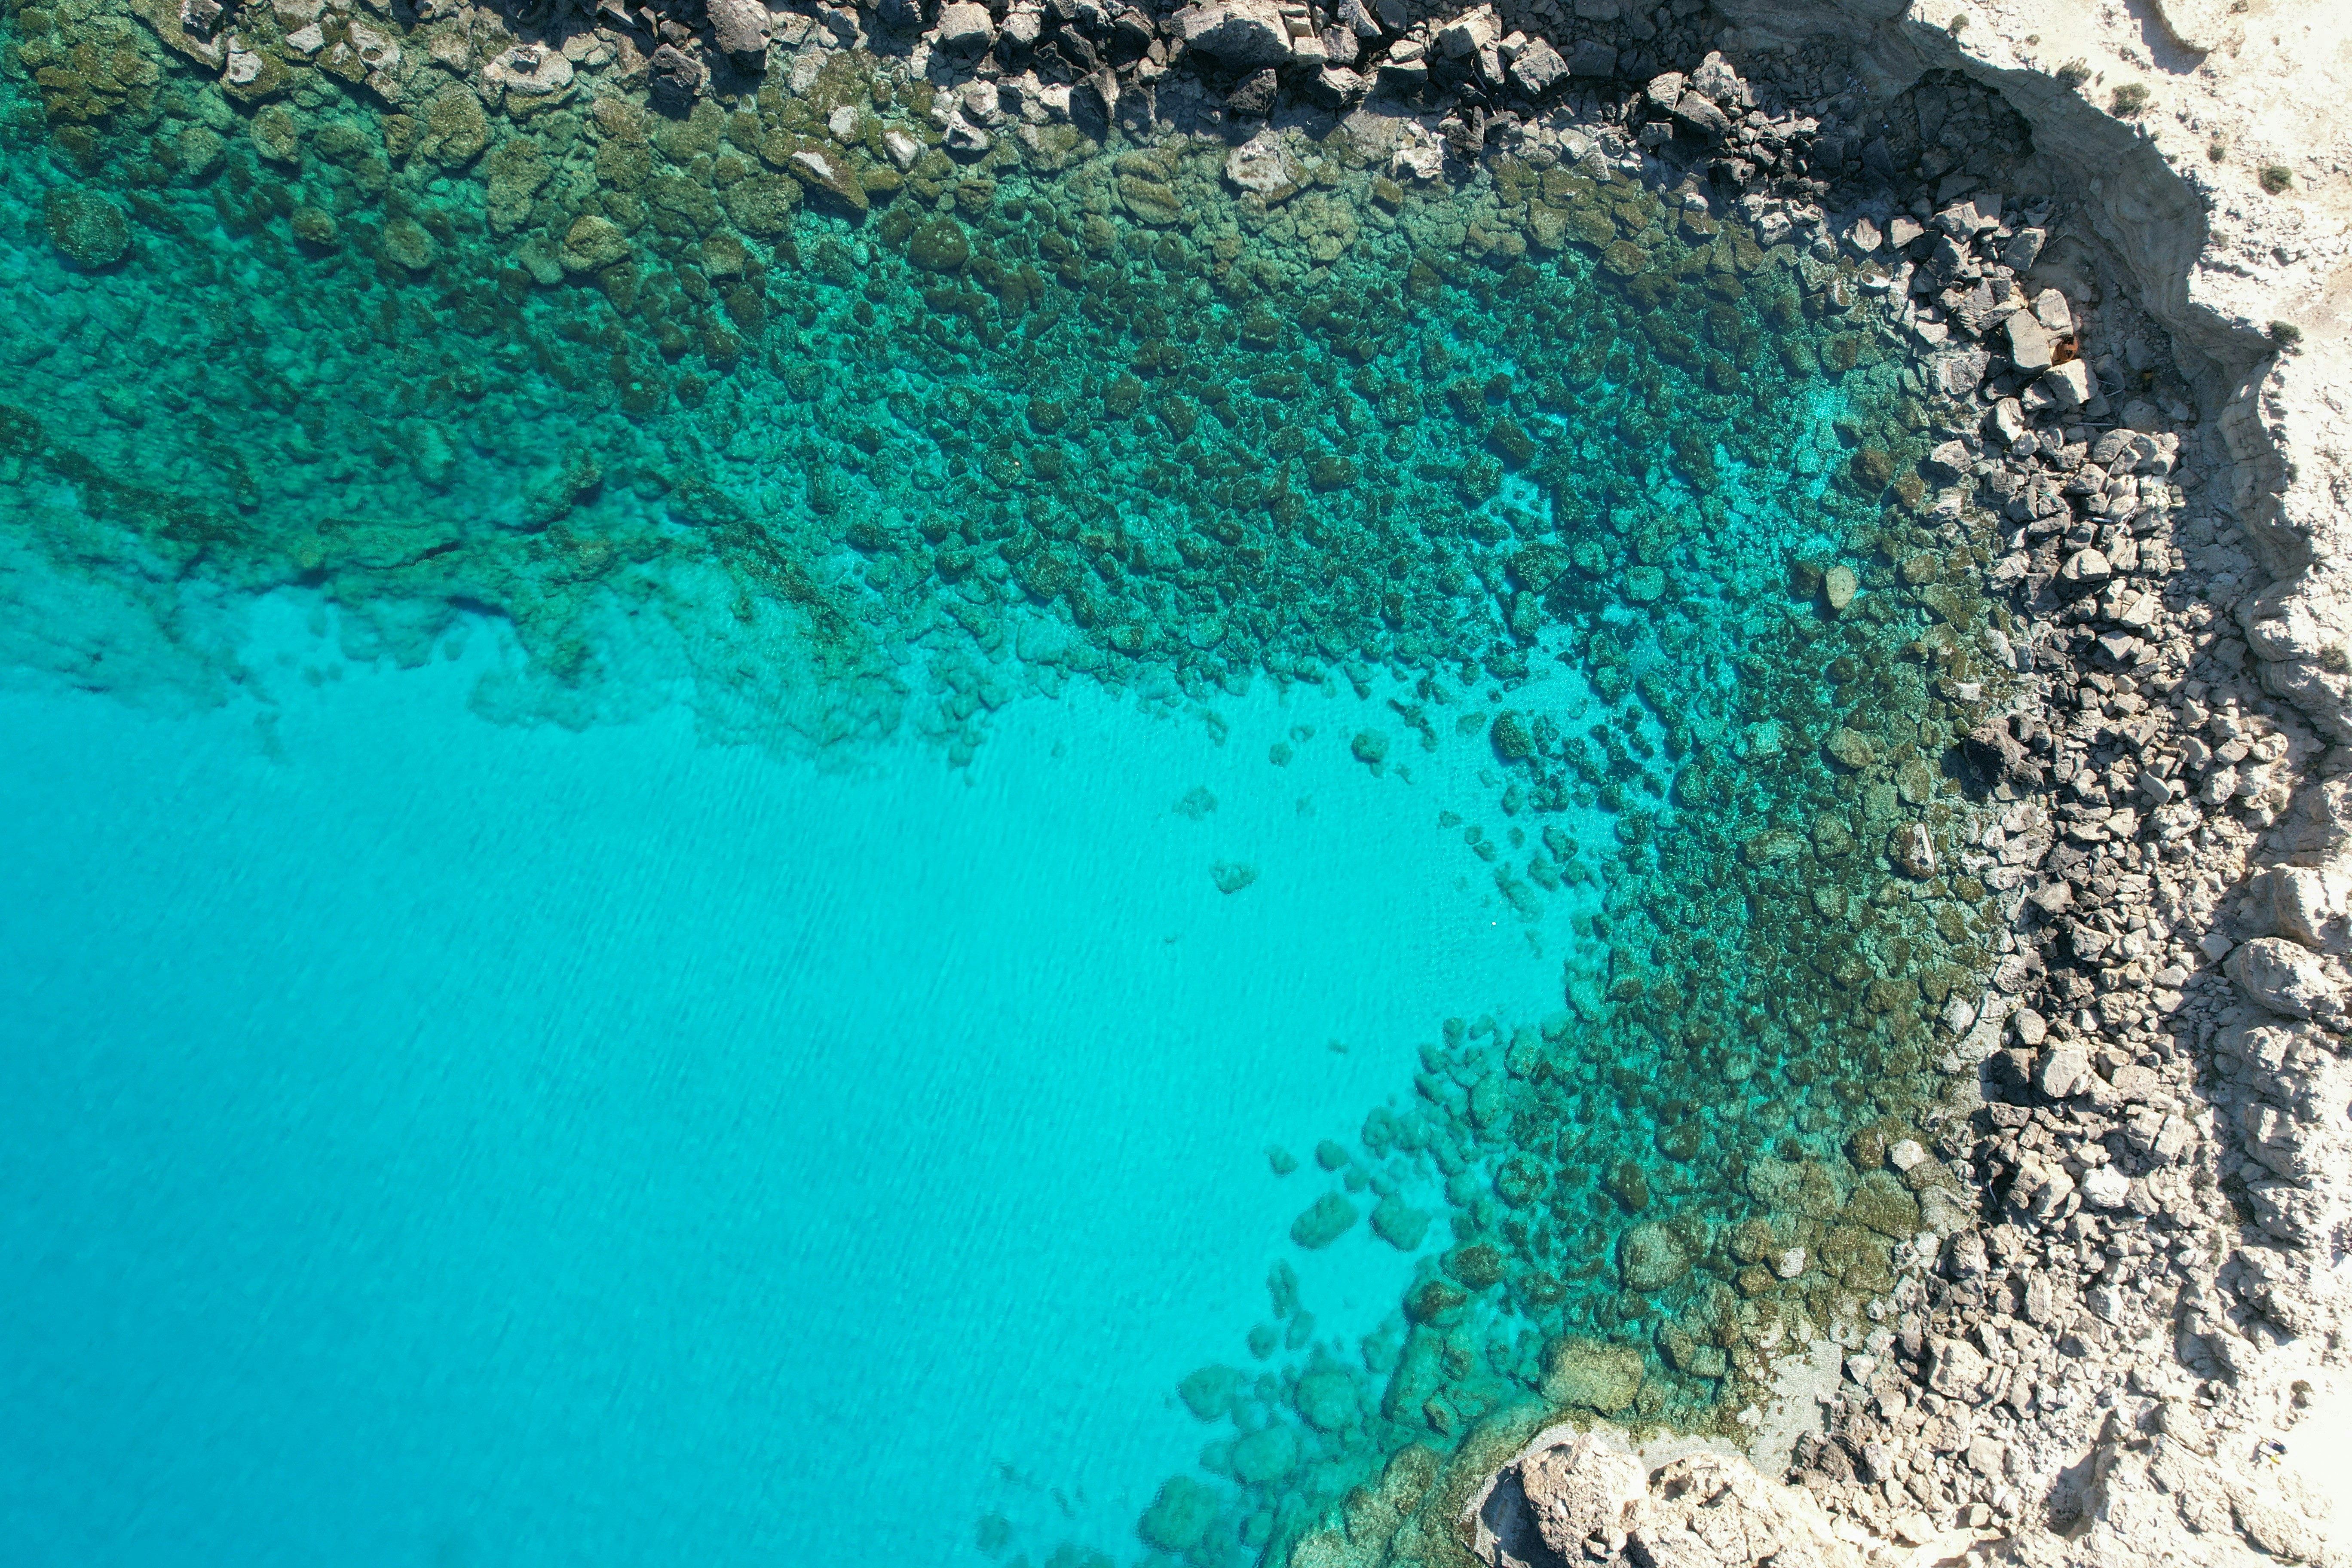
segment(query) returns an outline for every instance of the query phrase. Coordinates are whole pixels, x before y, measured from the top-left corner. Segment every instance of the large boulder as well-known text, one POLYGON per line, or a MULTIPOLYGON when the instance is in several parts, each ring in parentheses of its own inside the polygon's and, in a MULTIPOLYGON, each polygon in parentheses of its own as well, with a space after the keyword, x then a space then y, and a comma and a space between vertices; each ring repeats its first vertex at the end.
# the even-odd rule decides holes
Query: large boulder
POLYGON ((952 52, 975 57, 995 44, 997 30, 987 6, 966 0, 957 0, 940 8, 937 30, 940 46, 952 52))
POLYGON ((1588 1433, 1524 1458, 1517 1467, 1519 1487, 1534 1528, 1545 1545, 1568 1563, 1582 1561, 1584 1542, 1594 1535, 1621 1536, 1627 1510, 1645 1493, 1645 1467, 1609 1434, 1588 1433))
POLYGON ((765 55, 769 46, 772 26, 771 14, 763 0, 706 0, 706 11, 719 47, 730 56, 756 58, 765 55))
POLYGON ((2341 1016, 2344 1010, 2343 988, 2325 960, 2297 943, 2282 937, 2265 935, 2242 944, 2231 952, 2223 969, 2251 999, 2272 1013, 2327 1022, 2341 1016))
POLYGON ((1239 189, 1268 195, 1298 185, 1302 173, 1279 137, 1270 131, 1263 131, 1227 155, 1225 176, 1239 189))
POLYGON ((1215 3, 1185 6, 1170 20, 1171 30, 1190 48, 1200 50, 1230 68, 1245 69, 1290 63, 1294 51, 1289 29, 1276 0, 1219 0, 1215 3))
POLYGON ((1528 42, 1512 59, 1508 71, 1512 82, 1529 97, 1538 97, 1570 75, 1570 65, 1549 42, 1539 37, 1528 42))

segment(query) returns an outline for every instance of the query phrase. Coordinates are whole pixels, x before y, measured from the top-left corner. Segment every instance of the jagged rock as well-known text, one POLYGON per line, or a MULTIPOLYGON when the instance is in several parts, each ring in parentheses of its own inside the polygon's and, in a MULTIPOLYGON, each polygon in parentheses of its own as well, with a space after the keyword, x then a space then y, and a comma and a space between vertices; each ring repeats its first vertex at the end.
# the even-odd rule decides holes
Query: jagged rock
POLYGON ((996 25, 986 6, 968 0, 958 0, 940 7, 936 33, 940 47, 952 52, 969 56, 977 56, 994 45, 997 36, 996 25))
POLYGON ((770 43, 772 20, 765 0, 705 0, 707 13, 719 47, 730 55, 749 58, 764 57, 770 43))
POLYGON ((2071 410, 2080 408, 2088 403, 2095 386, 2091 376, 2089 367, 2084 361, 2077 359, 2057 366, 2047 373, 2035 384, 2048 393, 2060 407, 2071 410))
POLYGON ((1547 40, 1538 37, 1530 40, 1512 59, 1508 70, 1510 80, 1530 98, 1539 97, 1570 75, 1570 66, 1547 40))
POLYGON ((1270 67, 1262 68, 1244 78, 1227 96, 1225 105, 1229 112, 1244 117, 1263 119, 1272 113, 1279 87, 1277 72, 1270 67))
POLYGON ((1227 155, 1224 176, 1240 189, 1263 195, 1271 195, 1296 187, 1300 177, 1297 165, 1280 138, 1270 131, 1263 131, 1227 155))
POLYGON ((1218 0, 1213 4, 1189 5, 1171 18, 1170 28, 1188 47, 1200 50, 1231 68, 1249 68, 1289 63, 1293 56, 1291 34, 1275 0, 1218 0))
POLYGON ((2339 1017, 2345 1008, 2342 987, 2323 959, 2295 942, 2275 936, 2265 936, 2239 944, 2223 965, 2226 972, 2252 1001, 2272 1012, 2289 1016, 2324 1020, 2339 1017))
POLYGON ((2020 311, 2008 317, 2001 327, 2011 359, 2020 372, 2030 374, 2043 372, 2051 368, 2055 345, 2053 336, 2041 321, 2027 312, 2020 311))
POLYGON ((690 104, 700 90, 704 79, 703 68, 698 60, 671 45, 664 44, 655 51, 648 64, 648 89, 656 102, 676 109, 690 104))

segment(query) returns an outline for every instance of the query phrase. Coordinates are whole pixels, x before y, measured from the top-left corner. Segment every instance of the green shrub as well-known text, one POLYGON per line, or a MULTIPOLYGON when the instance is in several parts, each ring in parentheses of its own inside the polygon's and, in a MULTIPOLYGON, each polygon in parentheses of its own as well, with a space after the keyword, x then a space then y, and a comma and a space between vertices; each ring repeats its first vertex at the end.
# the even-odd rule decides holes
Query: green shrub
POLYGON ((2150 96, 2145 85, 2138 83, 2128 83, 2114 88, 2111 96, 2110 110, 2116 118, 2130 118, 2136 116, 2145 109, 2150 96))
POLYGON ((2086 60, 2078 58, 2061 66, 2055 73, 2056 79, 2063 85, 2070 89, 2078 88, 2092 79, 2094 73, 2086 60))
POLYGON ((2273 195, 2284 194, 2293 184, 2293 174, 2285 165, 2273 163, 2264 167, 2260 171, 2259 179, 2263 190, 2273 195))

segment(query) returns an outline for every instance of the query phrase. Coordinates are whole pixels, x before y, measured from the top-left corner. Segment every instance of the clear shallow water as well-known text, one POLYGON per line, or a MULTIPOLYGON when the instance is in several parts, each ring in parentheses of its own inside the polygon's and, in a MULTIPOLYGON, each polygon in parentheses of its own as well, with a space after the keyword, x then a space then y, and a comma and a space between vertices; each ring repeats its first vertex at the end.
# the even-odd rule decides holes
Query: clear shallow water
POLYGON ((1328 1338, 1349 1342, 1391 1311, 1405 1259, 1362 1227, 1324 1253, 1283 1245, 1291 1217, 1327 1185, 1310 1152, 1398 1090, 1447 1008, 1531 1017, 1558 1005, 1558 973, 1435 816, 1481 794, 1466 742, 1426 757, 1410 784, 1348 757, 1353 695, 1227 700, 1228 736, 1085 693, 1015 705, 969 774, 922 749, 847 773, 697 744, 683 717, 581 733, 488 726, 463 706, 488 649, 466 664, 306 685, 288 673, 266 729, 250 704, 174 721, 73 695, 3 698, 0 1015, 11 1020, 0 1271, 6 1528, 18 1563, 852 1562, 919 1496, 932 1560, 978 1563, 977 1521, 1000 1514, 1038 1562, 1065 1538, 1119 1550, 1161 1476, 1191 1460, 1201 1429, 1170 1398, 1174 1382, 1268 1317, 1267 1268, 1286 1258, 1328 1338), (1228 897, 1210 879, 1217 858, 1254 863, 1258 880, 1228 897), (1307 1169, 1276 1179, 1266 1144, 1295 1150, 1307 1169), (1199 787, 1218 802, 1196 821, 1171 809, 1199 787))
POLYGON ((17 1010, 45 1106, 11 1192, 115 1180, 22 1258, 111 1259, 25 1294, 75 1341, 37 1368, 36 1433, 119 1429, 171 1458, 141 1469, 104 1443, 38 1452, 48 1540, 211 1519, 225 1555, 404 1520, 399 1550, 604 1560, 619 1552, 845 1561, 917 1508, 924 1547, 1073 1568, 1093 1551, 1202 1567, 1458 1564, 1449 1524, 1466 1489, 1526 1431, 1567 1411, 1736 1434, 1780 1348, 1857 1316, 1952 1198, 1948 1172, 1882 1168, 1933 1089, 1940 1008, 1980 983, 1990 916, 1950 745, 2000 695, 1977 524, 1927 502, 1922 390, 1852 272, 1598 170, 1500 158, 1424 192, 1385 181, 1381 123, 1288 132, 1295 190, 1237 196, 1215 137, 1055 123, 969 163, 881 156, 884 127, 924 136, 929 87, 862 53, 667 119, 609 89, 506 113, 421 67, 382 99, 296 61, 256 22, 269 69, 233 99, 119 15, 69 0, 16 10, 0 82, 0 354, 18 374, 0 416, 0 658, 26 688, 17 1010), (215 1313, 187 1349, 142 1334, 126 1300, 215 1313), (306 1483, 267 1455, 383 1479, 383 1496, 306 1483))

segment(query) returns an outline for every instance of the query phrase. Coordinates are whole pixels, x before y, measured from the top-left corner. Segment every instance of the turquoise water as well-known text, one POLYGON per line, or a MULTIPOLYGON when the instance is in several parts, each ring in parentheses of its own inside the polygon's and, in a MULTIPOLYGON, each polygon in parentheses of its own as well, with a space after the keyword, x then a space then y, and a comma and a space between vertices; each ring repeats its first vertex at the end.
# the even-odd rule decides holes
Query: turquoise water
POLYGON ((972 162, 887 156, 887 135, 929 136, 929 86, 859 52, 667 120, 597 81, 552 105, 483 102, 429 68, 430 28, 404 32, 407 75, 359 89, 257 25, 263 75, 231 96, 134 23, 69 0, 10 7, 0 189, 0 657, 8 669, 6 1000, 25 1093, 9 1109, 6 1311, 40 1353, 7 1374, 14 1532, 46 1561, 855 1561, 905 1534, 958 1562, 1452 1564, 1460 1498, 1516 1437, 1566 1412, 1737 1435, 1781 1349, 1853 1320, 1886 1290, 1947 1173, 1880 1168, 1935 1092, 1941 1009, 1979 985, 1992 920, 1950 745, 1999 699, 1980 523, 1935 502, 1914 465, 1937 417, 1855 273, 1591 166, 1503 157, 1427 191, 1387 181, 1380 122, 1291 132, 1286 189, 1236 195, 1214 140, 1045 122, 972 162))
POLYGON ((1265 1276, 1282 1259, 1336 1342, 1392 1310, 1401 1255, 1361 1231, 1324 1254, 1286 1248, 1284 1229, 1324 1186, 1311 1152, 1395 1091, 1439 1008, 1475 1005, 1517 1016, 1554 1005, 1558 974, 1434 820, 1441 801, 1475 798, 1457 757, 1408 784, 1369 774, 1330 731, 1355 699, 1231 703, 1231 738, 1086 696, 1018 708, 968 776, 922 749, 849 774, 701 746, 677 717, 582 733, 488 727, 465 710, 469 664, 290 686, 263 731, 247 707, 167 721, 76 698, 9 697, 0 792, 12 894, 0 919, 0 1012, 13 1020, 5 1170, 6 1524, 18 1563, 853 1561, 918 1497, 936 1561, 976 1561, 978 1521, 999 1515, 1038 1562, 1065 1539, 1119 1547, 1159 1479, 1199 1447, 1173 1384, 1271 1315, 1265 1276), (1218 858, 1255 864, 1258 880, 1228 897, 1210 879, 1218 858), (1296 1150, 1307 1169, 1276 1179, 1266 1145, 1296 1150), (1202 787, 1219 803, 1196 821, 1171 808, 1202 787), (1318 724, 1282 770, 1266 747, 1318 724))

